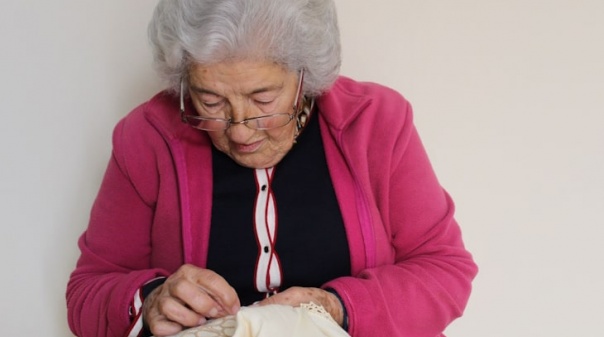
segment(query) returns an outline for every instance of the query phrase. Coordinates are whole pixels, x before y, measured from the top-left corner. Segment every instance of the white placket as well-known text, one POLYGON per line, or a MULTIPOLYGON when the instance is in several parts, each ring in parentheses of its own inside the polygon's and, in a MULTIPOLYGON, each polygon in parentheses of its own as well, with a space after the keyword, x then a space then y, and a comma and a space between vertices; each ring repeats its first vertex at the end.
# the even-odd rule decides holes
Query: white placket
POLYGON ((255 273, 255 284, 258 291, 269 293, 275 293, 281 284, 282 278, 282 272, 279 258, 275 249, 277 225, 277 213, 276 204, 272 190, 271 185, 273 174, 273 168, 255 170, 255 175, 257 186, 257 194, 256 198, 254 219, 255 231, 258 247, 258 254, 255 273))

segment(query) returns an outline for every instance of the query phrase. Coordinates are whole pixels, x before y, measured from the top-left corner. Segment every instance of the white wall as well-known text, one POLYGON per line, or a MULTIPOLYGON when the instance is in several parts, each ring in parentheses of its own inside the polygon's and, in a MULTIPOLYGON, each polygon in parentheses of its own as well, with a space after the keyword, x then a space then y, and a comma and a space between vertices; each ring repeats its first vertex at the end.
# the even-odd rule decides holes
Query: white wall
POLYGON ((583 0, 534 0, 382 1, 352 2, 343 0, 339 2, 345 50, 343 71, 356 77, 389 84, 403 92, 414 104, 417 123, 440 179, 456 200, 459 220, 463 228, 467 245, 474 254, 481 268, 466 315, 449 328, 449 336, 602 336, 601 320, 604 315, 604 221, 602 215, 604 208, 604 2, 583 0))
MULTIPOLYGON (((601 336, 600 320, 604 315, 604 252, 603 248, 604 168, 604 2, 597 0, 563 0, 353 1, 337 0, 344 48, 343 74, 360 79, 380 82, 398 89, 415 105, 416 121, 441 181, 455 198, 466 241, 481 268, 466 315, 449 327, 448 336, 601 336)), ((70 336, 65 320, 64 287, 78 254, 76 240, 83 229, 110 152, 110 134, 115 121, 159 88, 151 68, 145 37, 146 24, 156 1, 142 0, 116 1, 66 0, 49 1, 0 1, 1 81, 0 162, 0 258, 3 274, 0 278, 0 328, 6 335, 70 336)))
POLYGON ((2 1, 0 5, 0 100, 1 104, 0 137, 0 262, 3 270, 0 279, 0 331, 11 336, 71 336, 67 327, 64 295, 66 282, 79 253, 76 244, 77 238, 86 226, 89 210, 110 154, 110 140, 112 127, 121 116, 150 95, 158 87, 151 70, 145 30, 154 4, 148 0, 108 1, 89 0, 25 1, 2 1))

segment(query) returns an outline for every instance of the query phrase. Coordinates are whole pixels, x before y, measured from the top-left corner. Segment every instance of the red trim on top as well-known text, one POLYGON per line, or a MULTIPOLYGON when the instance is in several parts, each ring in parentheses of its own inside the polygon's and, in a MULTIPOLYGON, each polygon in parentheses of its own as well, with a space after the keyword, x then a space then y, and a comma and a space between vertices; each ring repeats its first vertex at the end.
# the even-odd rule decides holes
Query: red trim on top
POLYGON ((142 292, 142 289, 138 289, 133 298, 130 306, 131 310, 131 314, 132 322, 127 331, 126 334, 127 337, 138 337, 142 334, 143 330, 142 306, 144 300, 142 292))
POLYGON ((281 262, 276 251, 276 240, 278 221, 276 202, 272 186, 272 182, 275 172, 274 168, 271 168, 262 170, 255 170, 255 176, 257 192, 256 198, 254 202, 254 221, 255 235, 258 248, 258 252, 254 274, 254 280, 255 286, 258 291, 276 292, 282 282, 283 271, 281 267, 281 262), (259 271, 265 268, 264 289, 259 285, 259 271), (269 254, 267 262, 263 256, 265 254, 264 249, 266 245, 261 241, 268 241, 269 254), (263 224, 258 224, 256 220, 258 212, 263 212, 263 224), (265 180, 268 188, 263 191, 260 181, 265 180), (266 199, 263 205, 259 205, 260 197, 265 195, 266 199), (264 225, 264 232, 262 236, 259 234, 263 231, 258 231, 259 225, 264 225), (271 271, 275 268, 275 262, 278 275, 271 275, 271 271), (258 179, 261 174, 265 174, 264 179, 258 179), (276 287, 272 286, 273 281, 278 283, 276 287), (273 280, 274 276, 279 280, 273 280), (261 194, 266 192, 266 195, 261 194), (273 221, 270 221, 272 216, 273 221), (266 262, 262 263, 264 259, 266 262))

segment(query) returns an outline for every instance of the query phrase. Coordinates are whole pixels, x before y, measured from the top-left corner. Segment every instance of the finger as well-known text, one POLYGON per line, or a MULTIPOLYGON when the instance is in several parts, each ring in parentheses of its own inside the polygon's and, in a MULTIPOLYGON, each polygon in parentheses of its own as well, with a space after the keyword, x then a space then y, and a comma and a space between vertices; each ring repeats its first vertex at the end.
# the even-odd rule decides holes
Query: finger
MULTIPOLYGON (((172 297, 164 297, 160 299, 159 308, 160 314, 168 320, 185 327, 190 327, 199 325, 205 322, 205 317, 187 307, 185 304, 179 301, 172 297)), ((161 322, 161 318, 159 321, 161 322)))
POLYGON ((207 293, 207 291, 198 285, 187 281, 182 281, 172 286, 170 293, 176 298, 183 302, 183 304, 197 314, 203 317, 221 317, 227 315, 228 313, 214 298, 207 293))
POLYGON ((322 289, 316 288, 293 287, 268 298, 260 302, 259 305, 277 304, 288 305, 296 307, 300 306, 300 304, 312 302, 323 307, 334 319, 337 322, 342 326, 343 318, 343 308, 338 298, 333 294, 322 289))
POLYGON ((302 288, 293 287, 281 292, 280 292, 272 296, 265 299, 258 303, 260 305, 277 304, 294 306, 299 306, 299 304, 303 302, 307 302, 311 301, 311 299, 303 297, 303 292, 302 288))
POLYGON ((225 313, 230 314, 234 314, 240 309, 240 302, 237 294, 234 288, 220 275, 210 270, 202 269, 195 273, 194 276, 193 281, 209 296, 214 300, 225 313))
POLYGON ((169 320, 163 315, 159 311, 159 307, 151 307, 146 313, 145 318, 145 322, 148 326, 152 334, 157 337, 167 336, 175 334, 182 330, 183 326, 175 322, 169 320))
POLYGON ((159 337, 170 336, 175 334, 183 330, 183 326, 179 324, 169 320, 162 316, 157 316, 153 321, 148 322, 149 328, 154 337, 159 337))

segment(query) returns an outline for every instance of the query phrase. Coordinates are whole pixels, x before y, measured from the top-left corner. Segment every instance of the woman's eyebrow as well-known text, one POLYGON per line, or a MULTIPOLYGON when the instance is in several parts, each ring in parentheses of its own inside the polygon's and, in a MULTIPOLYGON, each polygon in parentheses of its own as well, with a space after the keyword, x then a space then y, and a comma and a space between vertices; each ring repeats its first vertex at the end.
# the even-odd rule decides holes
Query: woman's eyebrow
POLYGON ((263 87, 256 89, 252 90, 248 95, 252 95, 260 93, 270 92, 271 91, 275 91, 279 90, 283 88, 283 84, 276 84, 278 85, 274 85, 263 87))
POLYGON ((202 94, 209 94, 217 96, 221 96, 220 95, 208 89, 206 89, 198 87, 191 85, 190 88, 197 93, 202 94))
MULTIPOLYGON (((251 95, 268 92, 273 91, 281 90, 283 87, 283 83, 279 84, 271 85, 267 86, 258 88, 251 91, 246 94, 247 95, 251 95)), ((203 94, 209 94, 217 96, 221 96, 221 95, 213 91, 208 89, 202 88, 192 85, 190 85, 191 90, 195 91, 196 93, 203 94)))

